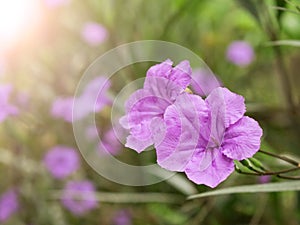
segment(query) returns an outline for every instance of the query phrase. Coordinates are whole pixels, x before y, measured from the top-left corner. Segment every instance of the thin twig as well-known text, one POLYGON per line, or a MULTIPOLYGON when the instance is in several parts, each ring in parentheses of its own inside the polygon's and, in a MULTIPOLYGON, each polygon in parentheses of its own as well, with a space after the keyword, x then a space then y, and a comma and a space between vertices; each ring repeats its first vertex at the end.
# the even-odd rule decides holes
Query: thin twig
POLYGON ((300 169, 300 167, 294 167, 296 168, 292 168, 284 170, 273 172, 269 171, 267 172, 263 172, 257 171, 256 173, 246 172, 239 170, 236 171, 242 174, 252 175, 259 176, 275 175, 278 175, 291 172, 295 171, 300 169))
POLYGON ((289 163, 297 167, 300 167, 300 163, 292 159, 285 156, 276 155, 276 154, 268 152, 265 151, 260 149, 258 152, 263 154, 271 156, 275 158, 277 158, 284 161, 289 163))
POLYGON ((292 10, 288 9, 287 9, 283 7, 272 6, 271 8, 274 9, 287 12, 293 13, 299 15, 299 12, 297 11, 292 10))
POLYGON ((281 174, 277 175, 277 177, 285 179, 294 180, 300 180, 300 176, 292 176, 280 175, 281 174))
POLYGON ((289 0, 285 0, 285 2, 292 5, 300 12, 300 6, 294 3, 289 0))

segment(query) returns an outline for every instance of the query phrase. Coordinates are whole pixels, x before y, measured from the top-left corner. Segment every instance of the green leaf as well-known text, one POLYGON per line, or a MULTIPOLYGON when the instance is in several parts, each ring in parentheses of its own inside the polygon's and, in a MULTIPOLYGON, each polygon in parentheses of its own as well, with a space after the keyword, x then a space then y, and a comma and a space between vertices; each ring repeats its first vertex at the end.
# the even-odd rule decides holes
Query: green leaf
POLYGON ((267 46, 276 46, 283 45, 295 47, 300 47, 300 40, 278 40, 280 41, 275 41, 269 42, 268 41, 267 46))
POLYGON ((244 193, 248 193, 269 192, 274 192, 295 191, 300 191, 300 181, 292 181, 290 182, 285 182, 271 183, 265 184, 249 185, 239 186, 221 189, 198 194, 189 196, 187 199, 189 200, 199 198, 222 195, 231 194, 244 193))

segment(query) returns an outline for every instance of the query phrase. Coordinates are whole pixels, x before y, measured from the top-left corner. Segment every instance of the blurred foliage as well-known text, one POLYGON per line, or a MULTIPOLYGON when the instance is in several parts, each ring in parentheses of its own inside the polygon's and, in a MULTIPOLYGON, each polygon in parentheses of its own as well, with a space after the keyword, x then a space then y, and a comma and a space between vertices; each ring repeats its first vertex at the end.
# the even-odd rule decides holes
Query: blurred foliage
MULTIPOLYGON (((175 204, 159 203, 131 203, 117 204, 113 202, 101 202, 99 207, 83 217, 76 217, 63 208, 58 200, 52 198, 51 191, 63 188, 65 181, 57 181, 50 177, 41 162, 46 151, 54 145, 61 144, 76 147, 71 124, 52 118, 49 112, 53 100, 60 96, 73 95, 84 70, 99 56, 118 45, 134 41, 148 39, 170 41, 188 48, 198 54, 220 78, 225 86, 245 97, 249 114, 259 121, 264 130, 262 149, 276 153, 287 154, 299 159, 300 119, 299 115, 300 93, 299 63, 300 57, 299 48, 291 46, 269 47, 266 42, 284 39, 300 39, 300 17, 298 1, 270 0, 266 1, 244 0, 229 1, 215 0, 154 0, 150 1, 134 0, 127 1, 119 0, 88 0, 84 1, 74 0, 67 5, 50 9, 43 5, 43 18, 37 30, 3 55, 7 66, 1 79, 3 83, 12 83, 17 92, 25 92, 30 99, 19 116, 8 119, 0 125, 1 159, 0 165, 1 177, 0 187, 1 193, 13 186, 20 190, 20 211, 4 224, 18 225, 29 224, 35 225, 94 224, 112 224, 113 214, 116 210, 126 208, 132 216, 133 224, 181 225, 206 224, 216 225, 235 224, 298 225, 300 220, 300 196, 298 192, 248 195, 248 194, 233 195, 181 202, 175 204), (233 40, 246 40, 255 48, 256 60, 247 67, 238 67, 225 60, 226 48, 233 40), (110 36, 103 44, 96 46, 89 46, 82 39, 80 35, 83 24, 88 21, 96 21, 106 27, 110 36), (287 90, 282 86, 281 74, 277 58, 282 59, 287 72, 291 89, 287 90), (292 109, 286 102, 286 91, 290 92, 294 104, 292 109)), ((130 187, 116 184, 101 177, 88 166, 82 158, 81 169, 67 179, 88 179, 93 181, 98 191, 117 192, 156 192, 183 195, 173 186, 166 182, 144 187, 130 187)), ((135 165, 148 164, 155 161, 154 152, 146 152, 139 155, 125 148, 123 154, 117 157, 123 161, 135 165)), ((129 81, 139 77, 144 77, 150 63, 140 63, 118 72, 129 81)), ((259 183, 257 178, 233 173, 220 187, 259 183)), ((112 85, 116 94, 124 84, 116 78, 112 85)), ((108 121, 110 117, 109 108, 96 115, 108 121)), ((278 164, 259 154, 257 158, 271 166, 278 164)), ((195 186, 199 192, 208 191, 209 187, 195 186)), ((276 177, 271 181, 279 181, 276 177)))

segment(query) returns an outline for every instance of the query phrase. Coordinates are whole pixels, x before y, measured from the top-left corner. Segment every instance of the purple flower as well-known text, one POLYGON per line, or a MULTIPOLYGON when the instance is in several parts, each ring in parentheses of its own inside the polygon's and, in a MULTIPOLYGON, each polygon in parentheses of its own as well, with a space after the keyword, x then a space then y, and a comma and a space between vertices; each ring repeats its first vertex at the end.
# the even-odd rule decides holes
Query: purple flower
POLYGON ((113 225, 132 225, 132 221, 131 216, 128 211, 124 210, 121 210, 117 211, 114 215, 113 221, 113 225))
POLYGON ((189 85, 191 70, 187 61, 182 62, 173 69, 171 60, 168 60, 150 68, 147 73, 144 88, 134 92, 126 103, 126 116, 120 120, 122 126, 130 130, 130 134, 127 138, 126 146, 140 152, 154 143, 157 155, 157 162, 161 167, 173 171, 185 172, 189 179, 196 183, 214 187, 226 179, 234 170, 234 160, 242 160, 253 156, 259 149, 262 130, 256 121, 244 115, 246 109, 243 97, 231 92, 227 88, 215 87, 204 101, 200 96, 185 92, 185 88, 189 85))
POLYGON ((87 127, 85 131, 85 135, 87 139, 93 141, 91 140, 95 140, 98 136, 98 130, 96 126, 95 125, 91 125, 87 127))
POLYGON ((110 153, 111 155, 115 155, 119 154, 122 148, 122 146, 118 138, 117 137, 113 128, 110 128, 109 130, 105 132, 101 140, 101 142, 99 145, 99 147, 100 153, 104 153, 105 154, 110 153))
POLYGON ((64 98, 60 97, 53 102, 51 112, 52 116, 56 118, 61 118, 68 122, 72 122, 72 113, 74 98, 72 97, 68 97, 64 98))
POLYGON ((258 181, 258 182, 262 184, 270 182, 271 178, 271 176, 267 175, 263 175, 265 176, 259 176, 258 181))
POLYGON ((222 84, 218 78, 208 70, 204 69, 198 69, 194 71, 192 75, 191 87, 194 93, 199 95, 202 96, 206 96, 214 89, 221 86, 222 84))
POLYGON ((69 181, 66 185, 63 191, 61 200, 64 207, 73 213, 74 215, 81 216, 85 214, 89 211, 97 207, 98 206, 94 184, 89 181, 69 181))
POLYGON ((45 0, 45 4, 50 8, 55 8, 61 6, 66 5, 70 3, 70 0, 45 0))
POLYGON ((105 77, 99 76, 89 82, 85 88, 82 94, 75 100, 74 105, 74 118, 77 120, 82 118, 86 116, 90 113, 94 113, 99 112, 106 106, 112 103, 108 96, 108 91, 111 85, 109 81, 105 77))
POLYGON ((262 130, 256 121, 248 117, 244 116, 245 110, 244 98, 242 96, 232 93, 228 89, 219 87, 213 90, 204 102, 201 98, 191 97, 194 101, 187 101, 187 98, 178 98, 175 103, 166 110, 165 117, 165 127, 164 135, 162 132, 156 135, 165 137, 160 143, 155 145, 158 158, 158 164, 167 169, 174 171, 184 171, 190 180, 198 184, 204 184, 211 187, 215 187, 229 176, 234 170, 234 160, 242 160, 253 156, 259 150, 260 144, 260 139, 262 135, 262 130), (198 133, 198 140, 194 137, 190 137, 192 133, 198 133), (168 123, 168 119, 172 121, 168 123), (198 121, 194 119, 197 117, 198 121))
POLYGON ((89 114, 93 112, 98 112, 102 110, 105 106, 111 103, 107 94, 108 90, 110 86, 110 82, 104 77, 101 76, 94 79, 88 83, 83 92, 80 96, 76 98, 72 97, 59 98, 54 101, 52 105, 51 113, 53 117, 57 118, 61 118, 68 122, 71 122, 79 120, 85 117, 89 114))
POLYGON ((68 176, 79 168, 80 164, 80 162, 78 154, 76 150, 75 149, 63 146, 58 146, 51 148, 46 154, 44 158, 44 163, 47 169, 51 174, 54 177, 58 179, 62 179, 68 176))
POLYGON ((126 111, 126 116, 122 117, 120 121, 122 126, 130 131, 130 134, 127 138, 126 146, 140 152, 149 146, 153 144, 153 129, 158 127, 167 107, 174 103, 176 99, 188 86, 191 80, 191 74, 192 72, 188 61, 181 61, 176 67, 172 67, 173 62, 171 60, 167 60, 159 64, 152 66, 147 72, 147 73, 143 89, 138 90, 132 94, 126 103, 125 107, 126 111))
POLYGON ((98 45, 104 42, 108 37, 108 33, 105 27, 95 22, 87 22, 84 26, 81 33, 83 40, 85 40, 89 45, 94 46, 98 45))
POLYGON ((226 54, 228 60, 234 64, 241 67, 249 65, 254 59, 255 55, 252 47, 248 42, 244 41, 234 41, 228 46, 226 54))
POLYGON ((163 118, 158 119, 158 124, 153 131, 155 133, 153 138, 157 156, 157 163, 162 167, 168 170, 175 171, 184 172, 187 164, 188 164, 196 150, 199 137, 199 133, 202 129, 201 125, 201 121, 205 119, 208 111, 207 107, 204 101, 200 96, 184 93, 177 97, 176 101, 166 109, 163 118))
POLYGON ((18 110, 17 107, 14 106, 9 103, 9 98, 12 90, 12 86, 10 85, 0 85, 0 122, 4 121, 9 115, 14 115, 18 114, 18 110))
POLYGON ((1 195, 0 202, 0 222, 4 222, 8 220, 12 215, 13 214, 18 211, 19 206, 17 194, 15 190, 11 189, 1 195))

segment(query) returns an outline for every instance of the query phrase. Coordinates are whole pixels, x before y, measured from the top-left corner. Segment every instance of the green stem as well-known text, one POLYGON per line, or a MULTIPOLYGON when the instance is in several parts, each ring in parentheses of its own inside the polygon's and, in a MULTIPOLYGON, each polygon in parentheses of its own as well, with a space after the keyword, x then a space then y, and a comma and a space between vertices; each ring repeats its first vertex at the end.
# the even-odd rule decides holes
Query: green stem
POLYGON ((292 168, 278 171, 273 172, 271 171, 263 172, 257 171, 254 173, 250 172, 246 172, 239 170, 241 169, 237 170, 238 173, 250 175, 259 176, 275 175, 280 175, 281 177, 281 174, 286 173, 292 172, 300 169, 300 167, 294 167, 296 168, 292 168))
MULTIPOLYGON (((291 82, 290 79, 285 63, 283 59, 283 55, 280 46, 272 46, 275 56, 276 65, 278 70, 278 74, 282 91, 283 96, 289 110, 292 114, 296 113, 296 106, 293 99, 291 82)), ((278 39, 278 30, 275 25, 273 21, 269 12, 268 7, 265 1, 261 1, 264 10, 265 20, 266 18, 265 24, 266 30, 270 40, 273 41, 277 41, 278 39)))
POLYGON ((285 179, 296 180, 300 180, 300 176, 290 176, 280 175, 281 174, 277 175, 277 177, 285 179))
POLYGON ((285 156, 276 155, 276 154, 268 152, 265 151, 260 149, 258 152, 263 154, 271 156, 275 158, 277 158, 284 161, 289 163, 297 167, 300 167, 300 163, 296 161, 285 156))

